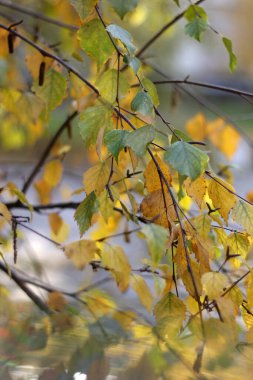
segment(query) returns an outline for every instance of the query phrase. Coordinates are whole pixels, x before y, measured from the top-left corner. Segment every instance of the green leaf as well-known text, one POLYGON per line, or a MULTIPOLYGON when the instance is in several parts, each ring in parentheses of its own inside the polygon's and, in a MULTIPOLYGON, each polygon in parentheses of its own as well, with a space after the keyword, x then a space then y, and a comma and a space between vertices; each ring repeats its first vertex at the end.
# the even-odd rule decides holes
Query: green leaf
POLYGON ((51 69, 46 72, 44 81, 43 86, 39 86, 36 82, 33 87, 34 92, 35 91, 36 95, 40 97, 46 104, 49 110, 53 110, 55 108, 60 105, 65 95, 66 90, 67 86, 67 82, 63 75, 54 69, 51 69))
POLYGON ((206 31, 207 27, 207 23, 205 20, 198 18, 197 18, 185 25, 185 33, 194 38, 198 41, 200 41, 204 32, 206 31))
POLYGON ((147 147, 148 144, 154 140, 155 136, 155 131, 152 125, 147 125, 145 126, 140 128, 130 133, 126 134, 124 139, 125 143, 125 146, 127 146, 131 148, 138 156, 142 156, 145 154, 147 147))
POLYGON ((76 10, 80 17, 81 21, 85 21, 90 15, 94 10, 95 5, 97 4, 98 0, 71 0, 70 2, 71 4, 76 10))
POLYGON ((133 111, 141 113, 143 115, 150 115, 153 109, 153 105, 152 100, 150 96, 147 92, 142 91, 138 93, 137 94, 131 103, 131 108, 133 111))
POLYGON ((153 82, 149 79, 148 78, 144 78, 142 81, 142 83, 144 87, 150 96, 154 105, 157 107, 159 104, 159 99, 156 87, 153 82))
POLYGON ((141 231, 145 236, 154 266, 157 266, 160 262, 166 250, 166 243, 168 239, 168 231, 163 227, 152 223, 144 226, 141 231))
POLYGON ((125 96, 129 87, 128 81, 125 78, 123 73, 121 73, 114 69, 110 69, 105 72, 102 75, 96 83, 96 84, 101 96, 106 100, 111 103, 112 103, 116 100, 117 94, 117 89, 118 87, 118 91, 119 99, 120 99, 125 96))
POLYGON ((121 41, 121 42, 125 47, 128 51, 130 55, 133 55, 136 49, 132 42, 133 39, 131 35, 128 31, 117 25, 113 24, 110 25, 106 27, 107 30, 113 38, 115 38, 121 41))
POLYGON ((188 22, 185 27, 185 32, 192 37, 199 41, 200 41, 203 33, 207 28, 207 22, 208 18, 206 13, 204 9, 202 7, 195 5, 190 5, 184 14, 184 16, 188 22))
POLYGON ((222 40, 225 47, 229 55, 229 67, 231 72, 234 72, 237 66, 237 58, 233 51, 232 41, 229 39, 225 37, 223 37, 222 40))
POLYGON ((176 170, 182 175, 185 175, 189 177, 194 180, 202 174, 206 168, 208 163, 209 159, 208 155, 199 149, 190 144, 183 141, 178 141, 170 146, 165 154, 164 159, 176 170))
POLYGON ((109 0, 110 3, 112 7, 120 17, 122 20, 126 14, 130 11, 134 9, 137 5, 138 4, 138 0, 109 0))
POLYGON ((243 226, 248 234, 253 235, 253 205, 251 205, 241 200, 239 200, 232 212, 232 217, 235 221, 243 226))
POLYGON ((80 43, 81 47, 85 52, 88 55, 97 63, 99 70, 103 64, 107 61, 114 51, 114 47, 100 20, 94 19, 89 22, 82 25, 78 32, 78 38, 80 39, 80 43))
POLYGON ((191 21, 195 20, 197 18, 202 19, 206 21, 207 21, 208 18, 206 13, 204 9, 201 7, 197 5, 190 5, 184 14, 184 18, 185 16, 186 20, 191 21))
POLYGON ((74 217, 78 225, 80 233, 80 236, 82 236, 88 228, 92 225, 91 220, 92 220, 92 216, 98 211, 98 206, 99 206, 95 192, 92 192, 82 201, 76 210, 74 217))
POLYGON ((99 131, 99 130, 105 126, 109 129, 112 124, 111 118, 112 114, 110 110, 106 106, 102 105, 98 105, 96 106, 90 107, 81 112, 78 124, 80 133, 84 142, 85 146, 88 147, 93 144, 95 144, 99 131))
POLYGON ((141 65, 141 61, 138 58, 129 56, 130 55, 124 55, 123 61, 128 65, 131 67, 135 74, 137 74, 139 69, 140 69, 141 65))
POLYGON ((104 139, 105 144, 112 155, 118 160, 118 156, 120 152, 126 145, 126 143, 125 138, 127 134, 130 134, 130 132, 123 130, 113 130, 106 133, 104 139))

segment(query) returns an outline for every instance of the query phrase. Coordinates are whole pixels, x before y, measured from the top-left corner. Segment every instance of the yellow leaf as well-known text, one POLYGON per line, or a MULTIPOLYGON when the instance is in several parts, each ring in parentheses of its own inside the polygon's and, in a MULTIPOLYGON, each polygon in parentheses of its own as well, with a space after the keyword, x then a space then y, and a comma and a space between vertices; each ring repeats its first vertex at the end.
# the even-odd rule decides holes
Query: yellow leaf
POLYGON ((213 178, 215 179, 211 179, 208 188, 208 194, 210 198, 212 201, 214 207, 219 209, 218 211, 227 224, 228 220, 228 217, 231 210, 234 206, 235 205, 237 200, 235 195, 230 192, 234 192, 234 188, 231 185, 224 181, 219 178, 213 178))
POLYGON ((199 176, 195 181, 191 181, 190 178, 186 178, 188 179, 184 182, 187 194, 196 202, 200 209, 205 195, 207 186, 205 178, 203 176, 199 176))
POLYGON ((34 183, 34 187, 36 190, 38 194, 39 199, 41 204, 44 205, 49 203, 51 199, 51 195, 52 189, 50 185, 42 178, 34 183))
MULTIPOLYGON (((161 189, 161 181, 155 165, 153 160, 151 159, 146 168, 143 174, 144 174, 145 182, 145 186, 150 193, 157 190, 161 189)), ((172 180, 168 165, 165 164, 158 155, 155 155, 155 158, 165 177, 169 185, 170 186, 171 186, 172 180)))
POLYGON ((48 302, 47 300, 48 306, 49 308, 55 311, 59 311, 58 312, 63 310, 66 304, 66 301, 62 293, 58 292, 54 291, 56 292, 53 292, 49 293, 48 298, 48 302))
POLYGON ((88 310, 89 309, 98 319, 102 316, 112 312, 112 310, 116 309, 116 305, 112 298, 106 293, 103 291, 99 289, 91 289, 83 294, 82 299, 86 302, 88 310))
POLYGON ((234 254, 239 255, 244 259, 246 259, 247 256, 249 251, 250 246, 248 238, 246 235, 237 233, 236 232, 229 235, 227 241, 227 245, 229 246, 230 250, 229 254, 234 254))
POLYGON ((143 278, 141 276, 133 274, 130 279, 130 283, 132 288, 134 289, 138 296, 142 304, 148 311, 149 313, 152 309, 153 303, 153 297, 147 284, 143 278))
POLYGON ((57 233, 57 234, 52 231, 51 232, 51 238, 58 243, 63 243, 69 236, 70 227, 69 224, 68 224, 63 221, 62 222, 60 226, 59 225, 59 229, 57 233))
POLYGON ((201 295, 202 291, 202 287, 200 279, 200 265, 194 261, 190 260, 191 270, 191 274, 188 268, 181 274, 181 278, 188 293, 195 299, 196 299, 201 295), (195 284, 197 289, 197 293, 196 294, 195 284), (192 275, 194 278, 194 283, 193 280, 192 275))
POLYGON ((128 259, 123 250, 121 246, 112 246, 107 244, 103 244, 103 247, 101 255, 102 265, 107 268, 111 273, 115 280, 121 292, 126 291, 129 285, 131 271, 131 267, 128 261, 128 259))
POLYGON ((205 116, 201 113, 199 113, 191 119, 186 123, 186 127, 185 127, 187 132, 193 140, 199 141, 203 141, 205 139, 206 135, 206 130, 207 122, 205 116))
POLYGON ((210 140, 216 148, 217 147, 227 158, 231 159, 236 151, 238 147, 240 139, 240 135, 239 134, 232 125, 226 124, 224 120, 219 118, 207 124, 207 134, 210 140))
POLYGON ((0 202, 0 215, 1 213, 3 217, 10 223, 12 219, 12 215, 10 211, 9 211, 7 207, 4 203, 0 202))
POLYGON ((151 220, 155 223, 167 228, 171 226, 169 225, 176 220, 177 220, 177 216, 173 205, 173 201, 168 191, 164 190, 165 197, 165 201, 164 203, 163 193, 161 189, 157 189, 159 190, 154 191, 144 198, 141 204, 141 211, 143 216, 151 220))
POLYGON ((43 178, 51 188, 53 188, 57 186, 61 180, 62 176, 63 168, 62 163, 58 160, 54 160, 50 161, 45 164, 43 178))
POLYGON ((99 253, 99 249, 94 241, 90 240, 88 240, 82 239, 84 240, 76 241, 66 245, 63 247, 65 255, 71 260, 73 264, 76 268, 81 270, 88 264, 97 257, 95 255, 99 253))
POLYGON ((202 275, 201 280, 203 287, 203 291, 204 295, 207 295, 210 300, 217 299, 222 294, 224 290, 228 285, 228 281, 227 277, 223 274, 218 272, 207 272, 202 275))
POLYGON ((52 213, 48 216, 49 220, 50 227, 53 233, 57 235, 59 232, 63 222, 62 218, 56 213, 52 213))
POLYGON ((87 195, 94 191, 98 194, 99 194, 104 190, 109 179, 110 172, 110 168, 111 160, 107 160, 104 162, 100 162, 86 171, 83 176, 83 184, 87 195))

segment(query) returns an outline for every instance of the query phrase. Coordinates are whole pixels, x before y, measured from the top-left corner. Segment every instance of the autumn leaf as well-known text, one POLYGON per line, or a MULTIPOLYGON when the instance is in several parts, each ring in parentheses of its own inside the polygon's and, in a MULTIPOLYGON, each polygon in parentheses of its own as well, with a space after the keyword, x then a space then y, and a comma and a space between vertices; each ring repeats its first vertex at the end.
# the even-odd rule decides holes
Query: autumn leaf
POLYGON ((38 97, 40 97, 45 103, 50 111, 60 105, 64 98, 67 86, 67 82, 63 75, 54 69, 51 69, 46 72, 44 81, 43 86, 39 86, 38 83, 34 84, 33 89, 38 97))
POLYGON ((96 256, 99 252, 99 249, 94 241, 90 240, 84 240, 84 239, 66 245, 63 247, 65 255, 70 259, 75 267, 80 270, 85 269, 83 268, 93 260, 95 260, 96 256))
POLYGON ((49 223, 51 228, 53 232, 53 233, 57 235, 59 232, 63 222, 62 218, 56 213, 52 213, 50 214, 49 215, 49 223))
POLYGON ((203 291, 204 295, 207 295, 210 300, 217 299, 222 294, 224 290, 228 285, 229 283, 227 278, 224 274, 217 272, 207 272, 202 275, 201 280, 203 287, 203 291))
POLYGON ((197 113, 193 118, 188 120, 186 124, 185 128, 187 132, 194 141, 203 141, 205 138, 207 133, 206 130, 207 122, 205 117, 204 114, 200 113, 197 113))
POLYGON ((56 187, 60 182, 62 177, 63 169, 61 162, 58 160, 51 160, 45 164, 43 177, 44 181, 46 181, 48 185, 52 188, 56 187))
POLYGON ((232 217, 235 221, 243 226, 249 235, 253 235, 253 205, 247 203, 239 199, 235 206, 232 213, 232 217))
POLYGON ((104 190, 109 179, 110 171, 111 160, 108 160, 100 162, 86 171, 83 176, 83 182, 84 188, 87 194, 89 194, 93 192, 93 191, 97 194, 99 194, 104 190))
POLYGON ((186 307, 182 301, 176 296, 170 292, 162 297, 162 299, 156 304, 154 309, 154 313, 157 323, 156 328, 160 337, 166 340, 172 335, 177 334, 185 318, 186 314, 186 307))
POLYGON ((218 208, 219 213, 225 221, 227 224, 228 220, 228 217, 231 210, 235 205, 236 203, 236 197, 234 193, 234 188, 229 184, 219 178, 214 177, 214 178, 210 180, 208 188, 208 194, 213 203, 213 207, 218 208))
POLYGON ((206 191, 207 187, 207 184, 205 179, 203 176, 199 176, 195 181, 191 181, 188 177, 184 183, 186 189, 187 195, 191 197, 197 204, 200 209, 202 209, 201 208, 206 191))
POLYGON ((159 190, 154 191, 148 195, 144 198, 141 204, 141 211, 144 217, 166 228, 170 227, 171 223, 177 220, 177 216, 173 202, 171 197, 167 190, 164 190, 165 199, 164 200, 162 189, 157 189, 159 190))
POLYGON ((152 309, 153 303, 153 297, 150 290, 142 276, 136 274, 132 274, 130 280, 130 284, 131 286, 137 294, 139 298, 141 303, 148 311, 149 313, 152 309))
MULTIPOLYGON (((158 173, 157 168, 153 160, 151 159, 145 169, 144 173, 143 173, 145 180, 145 186, 147 189, 149 193, 158 190, 162 188, 161 181, 163 182, 158 173)), ((169 170, 168 165, 165 164, 158 155, 155 155, 155 159, 167 181, 168 185, 170 186, 172 185, 172 181, 171 174, 169 170)))
POLYGON ((207 124, 207 133, 206 131, 208 137, 215 147, 216 147, 229 159, 231 159, 238 148, 240 140, 240 135, 231 124, 226 124, 224 120, 219 118, 207 124))
POLYGON ((114 278, 121 292, 125 292, 129 285, 131 271, 131 267, 125 254, 122 247, 103 244, 101 255, 102 265, 106 267, 110 272, 114 278))

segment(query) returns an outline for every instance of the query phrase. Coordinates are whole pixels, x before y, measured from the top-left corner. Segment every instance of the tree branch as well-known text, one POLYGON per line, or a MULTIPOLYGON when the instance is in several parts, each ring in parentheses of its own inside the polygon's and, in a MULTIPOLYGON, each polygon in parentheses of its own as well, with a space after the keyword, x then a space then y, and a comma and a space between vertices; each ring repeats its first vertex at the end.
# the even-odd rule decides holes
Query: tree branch
POLYGON ((50 17, 46 16, 43 14, 27 8, 28 7, 23 7, 17 4, 14 4, 9 1, 0 0, 0 6, 2 6, 13 10, 18 12, 35 18, 59 27, 67 29, 74 31, 76 31, 79 29, 78 26, 71 25, 50 17))
POLYGON ((22 191, 24 193, 26 193, 32 183, 32 182, 36 176, 43 165, 49 154, 54 145, 58 139, 65 129, 77 115, 77 111, 75 111, 66 119, 49 142, 42 154, 40 158, 28 177, 23 186, 22 191))
POLYGON ((26 281, 19 276, 15 271, 10 268, 7 268, 1 261, 0 263, 0 270, 8 275, 9 273, 11 274, 11 278, 25 293, 38 307, 39 309, 47 314, 52 314, 52 312, 44 302, 26 285, 26 281))

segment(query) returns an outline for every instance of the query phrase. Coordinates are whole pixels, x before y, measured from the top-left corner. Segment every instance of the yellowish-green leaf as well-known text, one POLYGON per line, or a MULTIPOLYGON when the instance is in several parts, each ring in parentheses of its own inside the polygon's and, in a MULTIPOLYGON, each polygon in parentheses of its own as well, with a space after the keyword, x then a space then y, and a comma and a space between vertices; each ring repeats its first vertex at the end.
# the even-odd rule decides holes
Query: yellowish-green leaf
POLYGON ((65 255, 71 260, 73 264, 77 269, 81 270, 88 264, 93 260, 95 259, 97 254, 99 253, 99 249, 94 241, 90 240, 86 240, 84 239, 82 240, 73 242, 73 243, 68 244, 63 247, 65 255))
POLYGON ((46 72, 44 81, 43 86, 39 86, 36 82, 33 87, 34 92, 35 91, 36 95, 40 97, 45 103, 50 111, 54 109, 61 104, 64 98, 67 86, 67 82, 63 75, 54 69, 51 69, 46 72))
POLYGON ((210 198, 212 201, 214 208, 218 208, 220 210, 218 210, 220 214, 227 224, 228 220, 229 214, 232 208, 235 206, 236 202, 236 197, 234 194, 234 188, 228 183, 224 181, 219 178, 214 178, 216 179, 211 179, 208 188, 208 194, 210 198))
POLYGON ((232 217, 235 221, 243 226, 249 235, 253 235, 253 205, 247 203, 241 200, 239 200, 235 206, 232 213, 232 217))
POLYGON ((156 87, 152 81, 148 78, 144 78, 142 81, 142 83, 146 91, 147 91, 151 98, 153 103, 157 108, 159 104, 159 98, 156 87))
POLYGON ((129 87, 129 84, 125 77, 123 73, 118 73, 118 71, 114 69, 110 69, 106 71, 105 71, 96 83, 98 89, 102 97, 109 102, 112 103, 116 100, 117 94, 119 99, 120 99, 125 96, 129 87), (118 95, 117 93, 118 90, 118 95))
POLYGON ((247 236, 239 233, 234 232, 228 236, 227 243, 230 249, 230 254, 240 255, 245 260, 249 251, 250 243, 249 245, 249 240, 247 236))
POLYGON ((83 184, 87 195, 94 191, 97 194, 99 194, 104 190, 109 179, 110 171, 111 160, 107 160, 103 162, 100 162, 89 169, 84 173, 83 178, 83 184))
POLYGON ((209 296, 207 297, 211 300, 216 299, 222 294, 224 290, 228 285, 229 284, 228 279, 224 274, 217 272, 207 272, 202 275, 201 280, 203 287, 203 294, 209 296))
POLYGON ((130 284, 131 286, 137 294, 139 298, 141 303, 148 311, 149 313, 152 309, 153 303, 153 297, 149 288, 142 276, 134 274, 132 274, 130 280, 130 284))
POLYGON ((105 128, 109 130, 112 125, 112 112, 106 106, 102 105, 95 105, 97 106, 90 107, 81 112, 79 119, 78 125, 80 133, 86 147, 90 147, 92 145, 96 143, 97 137, 99 132, 101 128, 105 127, 105 128))
POLYGON ((80 39, 80 43, 81 47, 85 52, 88 55, 97 63, 99 70, 102 66, 109 58, 114 52, 114 47, 103 25, 99 19, 94 19, 81 26, 78 32, 78 38, 80 39))
POLYGON ((123 250, 122 246, 112 246, 107 244, 103 244, 102 252, 101 255, 102 265, 109 269, 117 284, 121 292, 125 292, 129 285, 131 271, 131 267, 128 261, 128 259, 123 250))

